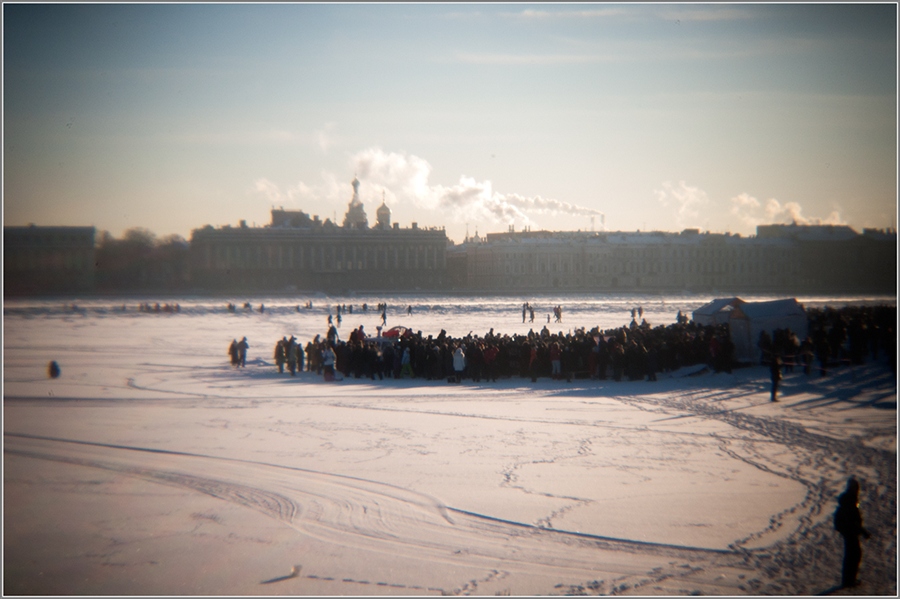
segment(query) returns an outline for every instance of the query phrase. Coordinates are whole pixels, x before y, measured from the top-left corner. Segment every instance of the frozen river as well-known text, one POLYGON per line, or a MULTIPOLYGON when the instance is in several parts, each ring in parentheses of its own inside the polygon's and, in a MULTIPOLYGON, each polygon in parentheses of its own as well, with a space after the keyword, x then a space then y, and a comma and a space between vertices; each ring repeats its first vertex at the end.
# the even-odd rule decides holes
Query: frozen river
MULTIPOLYGON (((874 536, 863 544, 862 594, 896 594, 896 378, 883 360, 836 370, 826 378, 787 374, 781 403, 769 403, 767 371, 757 366, 719 374, 661 376, 658 382, 503 380, 496 383, 451 385, 417 380, 324 382, 314 374, 279 375, 272 362, 274 341, 292 333, 303 341, 323 332, 334 304, 353 305, 340 331, 362 324, 371 332, 382 322, 374 304, 388 302, 388 326, 401 324, 427 334, 512 333, 542 328, 553 305, 563 306, 563 323, 549 323, 551 331, 625 325, 638 305, 651 325, 668 324, 708 300, 699 297, 531 298, 376 297, 314 298, 65 300, 6 302, 4 321, 4 593, 11 594, 269 595, 612 594, 816 594, 839 583, 840 539, 829 523, 837 495, 851 473, 863 482, 861 510, 874 536), (230 340, 247 335, 251 348, 246 369, 231 369, 225 351, 230 340), (180 313, 138 312, 137 302, 179 303, 180 313), (524 300, 536 307, 536 323, 520 322, 524 300), (48 361, 58 360, 63 374, 56 380, 45 375, 48 361)), ((808 306, 837 301, 829 298, 798 298, 808 306)))

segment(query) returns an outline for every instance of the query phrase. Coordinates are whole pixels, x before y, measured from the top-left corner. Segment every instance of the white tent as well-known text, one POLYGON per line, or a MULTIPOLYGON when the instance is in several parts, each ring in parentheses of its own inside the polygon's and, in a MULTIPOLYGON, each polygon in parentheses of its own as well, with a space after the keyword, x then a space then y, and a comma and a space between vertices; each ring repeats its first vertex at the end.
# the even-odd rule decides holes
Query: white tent
POLYGON ((794 299, 795 298, 762 302, 745 302, 728 311, 730 316, 728 321, 731 339, 735 345, 735 359, 741 362, 759 363, 762 353, 758 346, 760 332, 767 331, 771 337, 776 329, 790 329, 801 340, 808 335, 808 322, 805 308, 794 299))

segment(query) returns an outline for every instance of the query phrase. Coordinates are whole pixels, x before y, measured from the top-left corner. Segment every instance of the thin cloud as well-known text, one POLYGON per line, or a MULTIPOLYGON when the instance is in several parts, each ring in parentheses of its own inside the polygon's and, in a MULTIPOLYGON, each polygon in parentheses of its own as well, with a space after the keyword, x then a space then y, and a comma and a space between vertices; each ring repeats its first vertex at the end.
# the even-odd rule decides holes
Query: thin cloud
POLYGON ((627 16, 633 13, 620 8, 597 8, 599 9, 581 10, 565 10, 551 11, 545 10, 525 9, 512 15, 518 17, 528 19, 588 19, 627 16))
POLYGON ((683 180, 675 184, 667 181, 662 184, 662 189, 654 190, 658 201, 665 207, 674 209, 674 216, 676 224, 679 228, 697 226, 703 216, 702 212, 705 207, 709 205, 709 200, 705 191, 697 187, 688 186, 683 180))
POLYGON ((283 129, 271 128, 272 129, 216 131, 189 130, 172 133, 153 134, 153 138, 160 141, 177 145, 218 146, 242 144, 257 145, 275 144, 279 145, 305 143, 310 136, 283 129))
POLYGON ((550 65, 611 63, 621 60, 622 56, 613 56, 606 54, 499 54, 485 53, 481 54, 461 53, 457 55, 458 62, 468 64, 491 65, 550 65))
POLYGON ((701 8, 697 7, 678 9, 667 9, 659 12, 658 16, 664 20, 676 22, 715 22, 747 20, 757 18, 760 14, 758 10, 751 11, 741 8, 721 6, 711 6, 701 8))
POLYGON ((263 135, 263 139, 276 142, 292 143, 298 140, 298 136, 290 131, 273 129, 267 132, 263 135))
POLYGON ((253 184, 250 190, 250 195, 272 207, 285 207, 289 209, 305 209, 310 212, 309 206, 320 208, 323 199, 330 203, 344 200, 348 196, 349 184, 340 184, 332 173, 322 172, 321 181, 313 185, 309 185, 301 181, 289 186, 284 190, 276 183, 266 178, 258 178, 253 184))
POLYGON ((323 154, 327 154, 330 148, 335 145, 335 137, 333 132, 335 128, 335 124, 332 121, 324 124, 322 128, 314 132, 313 137, 318 148, 323 154))

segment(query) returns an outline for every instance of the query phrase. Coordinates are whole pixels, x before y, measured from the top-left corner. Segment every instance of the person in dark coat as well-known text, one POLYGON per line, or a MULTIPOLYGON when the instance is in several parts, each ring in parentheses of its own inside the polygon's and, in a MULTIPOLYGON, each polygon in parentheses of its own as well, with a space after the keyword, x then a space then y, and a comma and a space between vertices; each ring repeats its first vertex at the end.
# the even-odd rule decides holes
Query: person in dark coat
POLYGON ((770 373, 772 382, 771 399, 772 402, 777 402, 776 396, 779 384, 782 378, 782 374, 781 369, 782 365, 782 361, 780 357, 776 355, 771 358, 770 363, 770 373))
POLYGON ((301 346, 296 343, 296 340, 292 335, 284 347, 285 347, 284 352, 286 355, 288 366, 291 376, 295 376, 298 368, 298 361, 302 370, 303 360, 302 353, 303 351, 301 346))
POLYGON ((284 366, 286 359, 286 345, 287 341, 286 338, 281 339, 276 344, 274 352, 274 358, 279 370, 279 374, 284 372, 284 366))
POLYGON ((245 335, 241 341, 237 343, 237 347, 239 359, 239 365, 244 368, 246 364, 246 356, 249 344, 245 335))
POLYGON ((861 549, 859 537, 870 538, 870 533, 863 525, 860 511, 858 507, 860 486, 857 480, 852 477, 848 480, 846 490, 838 498, 838 507, 834 516, 834 527, 844 538, 844 557, 842 567, 842 588, 853 587, 858 585, 857 575, 861 558, 861 549))
POLYGON ((231 363, 232 366, 236 367, 240 366, 240 359, 238 349, 238 342, 234 338, 229 347, 228 353, 230 357, 231 363))

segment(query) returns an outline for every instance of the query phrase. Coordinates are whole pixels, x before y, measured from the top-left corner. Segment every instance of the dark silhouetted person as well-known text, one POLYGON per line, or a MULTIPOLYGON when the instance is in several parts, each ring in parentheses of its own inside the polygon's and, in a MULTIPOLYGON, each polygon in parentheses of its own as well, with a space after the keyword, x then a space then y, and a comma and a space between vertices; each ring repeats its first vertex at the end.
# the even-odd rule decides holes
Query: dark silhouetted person
POLYGON ((231 365, 235 367, 240 366, 240 359, 238 349, 238 342, 234 338, 229 347, 228 352, 231 361, 231 365))
POLYGON ((48 374, 50 378, 58 378, 60 375, 60 369, 58 363, 55 361, 51 361, 48 366, 48 374))
POLYGON ((291 376, 295 376, 298 368, 298 362, 302 370, 302 353, 303 351, 301 346, 297 344, 294 336, 291 336, 285 347, 285 352, 288 366, 291 376))
POLYGON ((858 585, 857 575, 861 558, 861 549, 859 537, 869 538, 870 534, 863 526, 861 514, 858 507, 860 486, 857 480, 852 477, 848 480, 846 489, 838 498, 838 507, 834 515, 834 528, 844 537, 844 556, 842 570, 842 588, 853 587, 858 585))
POLYGON ((278 367, 279 373, 283 373, 286 360, 287 338, 282 338, 284 339, 277 341, 274 352, 274 358, 278 367))
POLYGON ((237 348, 239 360, 239 365, 244 368, 246 364, 246 357, 249 346, 246 336, 241 339, 241 341, 237 343, 237 348))
POLYGON ((781 365, 782 367, 782 359, 778 356, 773 356, 770 362, 770 373, 772 382, 771 399, 772 403, 777 401, 776 397, 779 384, 782 378, 781 365))

